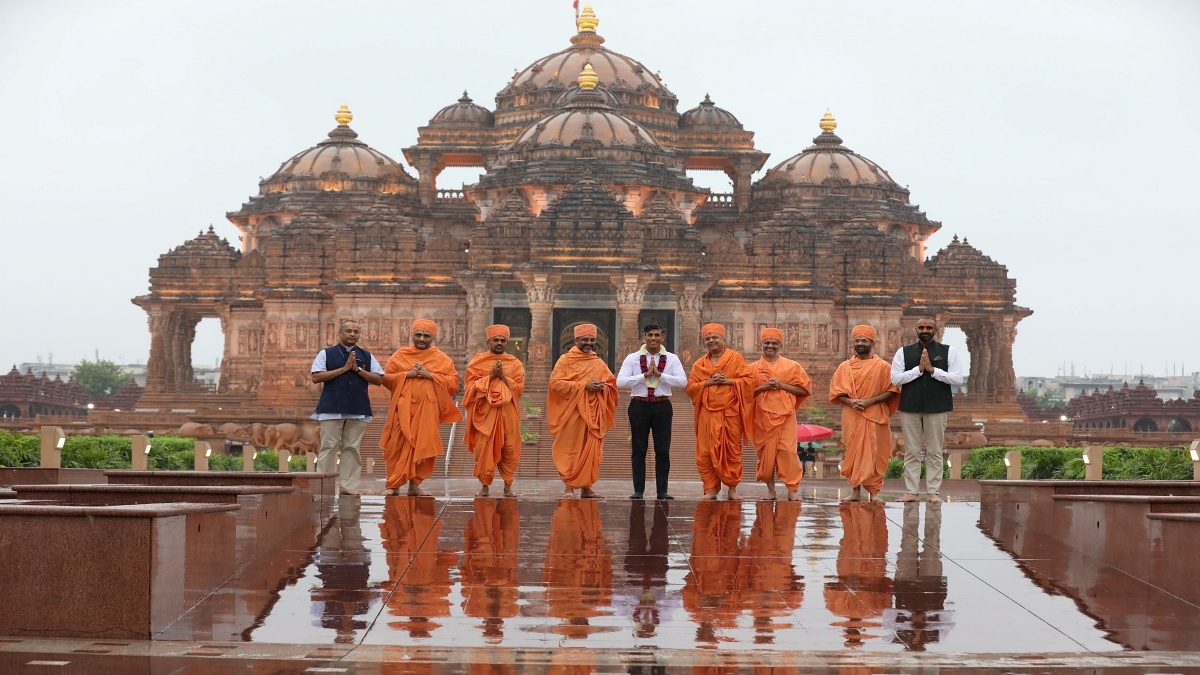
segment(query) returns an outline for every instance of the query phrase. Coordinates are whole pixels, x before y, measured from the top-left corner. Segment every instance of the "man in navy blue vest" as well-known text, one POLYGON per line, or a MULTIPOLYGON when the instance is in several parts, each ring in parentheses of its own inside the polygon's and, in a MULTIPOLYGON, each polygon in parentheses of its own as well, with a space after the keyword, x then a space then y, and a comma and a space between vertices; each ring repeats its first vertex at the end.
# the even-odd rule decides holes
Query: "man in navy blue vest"
POLYGON ((368 384, 382 384, 384 371, 376 359, 368 351, 357 345, 361 330, 359 322, 348 320, 341 323, 339 329, 339 343, 319 352, 314 360, 311 370, 312 382, 323 385, 320 399, 312 418, 321 424, 321 445, 316 464, 316 471, 322 473, 334 473, 335 465, 340 467, 339 487, 342 495, 357 495, 361 471, 359 446, 366 427, 372 419, 372 410, 368 392, 368 384), (336 462, 340 451, 342 461, 336 462))
POLYGON ((906 493, 899 501, 910 502, 920 501, 920 477, 923 447, 926 467, 926 482, 929 502, 940 502, 939 492, 943 471, 943 441, 949 413, 953 406, 952 398, 953 388, 963 384, 963 376, 957 354, 953 347, 934 341, 938 326, 932 319, 922 318, 916 323, 917 342, 900 348, 895 354, 891 369, 891 382, 901 388, 899 407, 905 449, 904 470, 906 493))

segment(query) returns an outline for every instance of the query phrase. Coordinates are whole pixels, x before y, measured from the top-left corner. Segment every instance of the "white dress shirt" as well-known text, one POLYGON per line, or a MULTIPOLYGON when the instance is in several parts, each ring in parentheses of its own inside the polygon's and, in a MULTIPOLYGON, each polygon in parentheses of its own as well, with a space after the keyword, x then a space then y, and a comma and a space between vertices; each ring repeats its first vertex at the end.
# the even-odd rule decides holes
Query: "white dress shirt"
MULTIPOLYGON (((947 346, 947 368, 943 369, 935 367, 931 377, 953 387, 962 385, 964 378, 956 351, 953 346, 947 346)), ((921 374, 919 364, 908 371, 904 370, 905 361, 902 346, 894 356, 891 367, 891 382, 898 387, 918 379, 921 374)))
MULTIPOLYGON (((684 387, 688 379, 677 356, 660 347, 658 354, 652 354, 647 357, 657 359, 661 355, 666 354, 666 362, 661 374, 658 385, 655 389, 655 398, 665 398, 671 396, 673 387, 684 387)), ((625 358, 616 379, 618 388, 630 388, 632 396, 646 397, 648 394, 646 382, 646 375, 641 372, 640 351, 631 354, 625 358)))
MULTIPOLYGON (((372 421, 373 417, 368 415, 345 414, 339 413, 315 413, 309 418, 318 421, 342 419, 360 419, 368 423, 372 421)), ((316 355, 310 372, 314 373, 327 371, 326 351, 323 349, 316 355)), ((372 353, 369 372, 382 376, 386 373, 372 353)), ((342 346, 343 354, 348 355, 348 348, 342 346)))

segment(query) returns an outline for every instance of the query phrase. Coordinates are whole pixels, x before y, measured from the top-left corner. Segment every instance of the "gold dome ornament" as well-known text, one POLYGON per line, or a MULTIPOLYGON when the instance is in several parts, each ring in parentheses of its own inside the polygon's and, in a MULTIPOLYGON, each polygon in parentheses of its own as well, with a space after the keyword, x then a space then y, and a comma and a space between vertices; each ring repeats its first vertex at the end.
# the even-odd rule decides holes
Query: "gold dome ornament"
POLYGON ((586 4, 581 13, 576 19, 577 29, 580 33, 586 32, 595 33, 598 26, 599 22, 590 4, 586 4))
POLYGON ((837 123, 830 110, 827 109, 820 121, 819 126, 822 131, 832 133, 837 127, 837 123))
POLYGON ((353 116, 347 104, 343 103, 335 114, 335 120, 340 125, 347 125, 352 121, 353 116))
POLYGON ((586 63, 577 80, 578 84, 583 91, 591 91, 595 89, 599 82, 599 78, 590 63, 586 63))

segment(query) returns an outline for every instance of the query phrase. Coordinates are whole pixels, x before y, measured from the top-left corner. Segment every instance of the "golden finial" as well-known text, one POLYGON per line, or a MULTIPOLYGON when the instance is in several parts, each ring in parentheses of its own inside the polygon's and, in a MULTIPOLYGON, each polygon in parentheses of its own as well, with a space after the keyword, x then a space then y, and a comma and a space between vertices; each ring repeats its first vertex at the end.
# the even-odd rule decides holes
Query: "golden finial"
POLYGON ((599 82, 599 78, 590 63, 586 63, 577 81, 582 91, 590 91, 595 89, 599 82))
POLYGON ((347 104, 343 103, 335 114, 335 119, 339 125, 347 125, 352 121, 353 116, 347 104))
POLYGON ((831 133, 837 128, 837 123, 830 110, 827 109, 820 121, 819 125, 822 131, 831 133))
POLYGON ((582 33, 585 32, 595 33, 598 26, 599 22, 590 4, 586 4, 581 13, 576 20, 578 32, 582 33))

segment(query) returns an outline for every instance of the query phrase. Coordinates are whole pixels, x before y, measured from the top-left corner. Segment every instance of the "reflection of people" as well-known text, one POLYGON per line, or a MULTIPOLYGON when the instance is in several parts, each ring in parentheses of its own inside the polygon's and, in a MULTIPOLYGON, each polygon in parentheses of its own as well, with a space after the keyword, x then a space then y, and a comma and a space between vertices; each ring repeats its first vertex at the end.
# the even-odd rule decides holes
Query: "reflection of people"
POLYGON ((466 446, 475 456, 475 475, 482 485, 477 497, 486 497, 498 470, 504 483, 504 496, 513 498, 512 485, 521 454, 520 400, 525 388, 525 373, 523 365, 519 359, 505 352, 510 331, 506 325, 491 325, 486 330, 488 351, 476 355, 467 367, 465 375, 463 405, 467 412, 466 446))
POLYGON ((380 530, 387 556, 390 582, 395 582, 394 589, 387 601, 389 613, 401 620, 389 623, 390 627, 408 631, 411 638, 428 638, 440 625, 434 618, 450 616, 450 571, 458 562, 458 555, 450 551, 439 551, 437 547, 443 522, 438 515, 439 507, 433 499, 386 499, 380 530))
POLYGON ((689 560, 690 571, 681 594, 683 605, 698 626, 695 641, 712 644, 718 641, 718 631, 736 628, 741 608, 733 594, 738 587, 738 573, 741 560, 741 505, 737 503, 702 501, 696 505, 692 538, 692 551, 689 560))
POLYGON ((939 491, 943 473, 943 441, 949 413, 953 408, 952 386, 961 386, 964 380, 957 353, 952 346, 945 345, 934 340, 937 328, 933 319, 923 318, 916 323, 917 342, 898 349, 892 361, 890 378, 893 384, 900 387, 899 412, 904 440, 904 476, 906 492, 900 501, 919 501, 921 464, 923 446, 926 466, 926 483, 930 502, 940 502, 939 491))
POLYGON ((764 327, 760 332, 761 359, 751 365, 754 389, 754 444, 758 460, 756 479, 766 484, 769 499, 776 500, 775 479, 777 474, 786 485, 788 501, 799 501, 798 490, 802 475, 802 466, 794 445, 797 434, 796 414, 811 391, 811 379, 797 362, 780 356, 783 334, 779 328, 764 327))
POLYGON ((611 608, 613 589, 613 567, 612 554, 603 535, 598 501, 564 500, 560 501, 551 519, 549 542, 547 548, 543 576, 548 615, 564 621, 556 630, 569 639, 581 639, 592 633, 601 632, 604 628, 591 626, 588 619, 610 613, 600 608, 611 608))
POLYGON ((883 503, 876 502, 867 504, 842 504, 839 509, 843 531, 836 564, 837 581, 825 583, 824 595, 828 611, 846 619, 833 625, 843 628, 847 647, 861 647, 866 640, 875 636, 868 630, 881 627, 877 620, 891 604, 892 584, 886 575, 887 525, 883 503))
POLYGON ((748 608, 754 616, 755 644, 770 644, 774 642, 774 630, 788 625, 774 626, 773 619, 793 617, 790 612, 802 606, 804 585, 796 574, 792 563, 796 527, 801 511, 801 503, 774 503, 769 500, 755 503, 756 514, 755 521, 741 553, 742 564, 740 568, 742 593, 739 598, 741 606, 748 608))
POLYGON ((648 539, 645 524, 645 502, 639 500, 632 503, 629 518, 629 546, 624 563, 627 576, 628 589, 638 592, 638 600, 632 616, 635 625, 635 636, 641 638, 652 637, 661 621, 660 611, 665 597, 669 564, 669 533, 668 529, 669 505, 664 501, 653 506, 653 521, 648 539))
POLYGON ((461 569, 463 602, 462 606, 466 615, 483 619, 483 635, 489 643, 498 644, 502 641, 504 620, 518 615, 519 586, 517 572, 519 564, 520 516, 517 501, 511 500, 475 499, 472 519, 467 524, 464 537, 464 553, 461 569))
POLYGON ((744 442, 750 441, 753 425, 753 395, 752 374, 742 355, 725 347, 726 331, 722 325, 710 322, 702 327, 701 335, 708 354, 694 361, 686 388, 695 408, 696 462, 703 483, 704 499, 712 500, 717 498, 722 485, 727 486, 727 499, 738 499, 736 489, 741 480, 743 472, 742 448, 744 442))
POLYGON ((591 324, 580 324, 574 328, 575 346, 558 360, 550 376, 547 406, 547 420, 553 437, 552 453, 560 478, 565 486, 564 496, 573 498, 575 488, 581 488, 581 498, 598 498, 591 488, 598 478, 604 437, 614 425, 618 393, 615 378, 607 366, 595 353, 596 327, 591 324))
POLYGON ((450 357, 432 345, 438 328, 433 321, 419 319, 412 323, 412 346, 399 349, 390 358, 385 369, 384 384, 392 393, 388 418, 380 442, 387 470, 387 490, 392 494, 399 494, 400 487, 407 483, 407 494, 411 496, 429 495, 418 485, 432 475, 437 456, 443 453, 439 427, 441 423, 462 420, 462 415, 451 398, 459 389, 458 374, 450 357))
POLYGON ((817 457, 815 449, 812 442, 797 443, 797 450, 800 461, 802 463, 804 475, 809 478, 815 477, 815 462, 817 457))
POLYGON ((357 321, 342 321, 339 330, 339 343, 321 351, 316 355, 311 368, 311 382, 323 385, 320 398, 311 419, 320 421, 321 433, 321 445, 316 464, 319 473, 333 473, 336 465, 339 475, 339 487, 342 494, 357 494, 361 472, 359 446, 365 429, 372 419, 372 410, 368 390, 369 384, 381 384, 384 371, 373 355, 357 344, 362 328, 357 321))
POLYGON ((891 446, 890 417, 896 410, 898 388, 890 382, 890 368, 888 363, 872 353, 876 337, 875 329, 866 325, 857 325, 852 332, 853 356, 839 365, 831 380, 829 401, 842 404, 842 434, 846 449, 841 471, 853 489, 850 501, 863 500, 861 489, 866 488, 869 500, 874 500, 882 488, 891 446))
POLYGON ((897 559, 894 585, 895 609, 892 629, 899 641, 912 651, 925 651, 925 644, 941 641, 951 625, 950 612, 944 609, 947 596, 947 580, 943 573, 943 564, 940 549, 941 503, 932 502, 925 505, 925 521, 922 542, 918 539, 919 519, 919 503, 906 503, 904 507, 902 540, 897 559))
POLYGON ((617 376, 617 388, 629 388, 631 393, 628 415, 631 430, 633 490, 632 499, 642 499, 645 485, 646 459, 650 434, 654 437, 656 493, 658 499, 673 499, 668 493, 669 458, 673 412, 671 397, 674 388, 681 388, 687 385, 687 377, 677 356, 668 352, 662 345, 665 336, 660 325, 650 323, 643 328, 644 343, 639 350, 626 357, 617 376))
POLYGON ((314 556, 320 585, 311 590, 313 602, 322 604, 321 627, 336 630, 335 642, 352 644, 358 641, 359 631, 365 632, 369 625, 365 619, 371 608, 371 602, 381 594, 370 582, 370 552, 366 549, 360 526, 360 500, 344 493, 338 500, 338 509, 323 533, 314 556))

